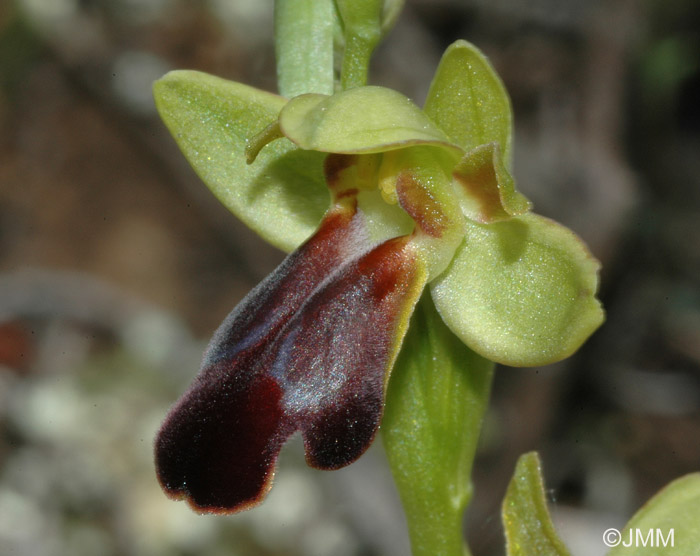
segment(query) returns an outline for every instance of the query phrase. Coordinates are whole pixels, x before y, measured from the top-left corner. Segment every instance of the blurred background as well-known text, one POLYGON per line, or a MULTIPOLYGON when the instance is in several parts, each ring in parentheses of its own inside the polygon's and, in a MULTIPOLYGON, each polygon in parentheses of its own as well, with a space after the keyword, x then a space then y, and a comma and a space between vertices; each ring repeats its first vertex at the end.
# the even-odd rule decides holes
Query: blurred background
MULTIPOLYGON (((379 443, 354 465, 333 474, 306 468, 298 441, 285 448, 270 499, 258 509, 231 517, 200 516, 164 497, 155 479, 151 453, 153 436, 164 414, 195 373, 207 339, 228 311, 283 258, 227 213, 192 172, 155 114, 150 83, 172 68, 195 68, 273 91, 275 86, 271 0, 0 0, 0 555, 27 556, 268 556, 403 556, 409 554, 405 525, 379 443)), ((601 296, 609 319, 578 354, 563 363, 540 369, 499 369, 475 470, 476 497, 468 513, 466 530, 475 556, 503 554, 499 505, 518 455, 534 448, 541 453, 554 520, 576 556, 603 555, 602 531, 623 525, 642 503, 673 478, 700 469, 700 4, 693 0, 532 0, 408 0, 403 14, 374 59, 371 82, 399 89, 421 105, 443 49, 459 37, 475 42, 490 57, 512 96, 516 120, 515 173, 520 189, 534 201, 537 211, 573 227, 603 263, 601 296)))

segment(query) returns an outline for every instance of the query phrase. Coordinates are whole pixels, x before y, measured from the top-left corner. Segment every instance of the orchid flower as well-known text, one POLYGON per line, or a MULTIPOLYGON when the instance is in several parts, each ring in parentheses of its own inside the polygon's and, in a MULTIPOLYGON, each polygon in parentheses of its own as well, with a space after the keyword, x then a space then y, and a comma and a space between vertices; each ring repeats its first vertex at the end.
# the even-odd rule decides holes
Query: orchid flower
POLYGON ((480 51, 460 40, 446 51, 434 78, 423 110, 397 91, 375 86, 354 87, 332 95, 305 94, 289 99, 197 72, 173 71, 155 85, 158 110, 195 169, 223 203, 264 238, 292 253, 229 314, 208 345, 199 375, 166 418, 156 441, 156 463, 159 480, 169 497, 184 498, 200 511, 235 512, 260 503, 270 488, 279 451, 287 438, 300 431, 310 466, 331 470, 351 463, 369 447, 381 423, 389 378, 409 328, 410 318, 423 291, 451 332, 480 357, 511 366, 533 366, 554 362, 570 355, 602 323, 602 310, 596 298, 598 263, 573 231, 531 212, 531 203, 516 190, 510 170, 512 112, 503 85, 480 51))

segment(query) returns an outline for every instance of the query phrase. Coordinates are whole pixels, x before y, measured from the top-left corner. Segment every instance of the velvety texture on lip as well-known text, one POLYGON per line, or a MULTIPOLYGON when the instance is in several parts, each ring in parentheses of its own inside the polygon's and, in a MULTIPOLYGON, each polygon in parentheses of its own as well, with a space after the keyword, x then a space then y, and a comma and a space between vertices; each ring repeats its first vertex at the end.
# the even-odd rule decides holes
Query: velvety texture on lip
POLYGON ((261 502, 269 488, 280 447, 296 430, 302 432, 309 465, 330 470, 351 463, 365 451, 376 433, 382 414, 386 380, 425 278, 407 237, 394 238, 368 250, 355 200, 342 195, 342 199, 329 211, 315 235, 291 255, 226 318, 207 349, 200 373, 167 417, 155 442, 156 466, 160 482, 169 497, 184 498, 199 511, 236 512, 261 502))

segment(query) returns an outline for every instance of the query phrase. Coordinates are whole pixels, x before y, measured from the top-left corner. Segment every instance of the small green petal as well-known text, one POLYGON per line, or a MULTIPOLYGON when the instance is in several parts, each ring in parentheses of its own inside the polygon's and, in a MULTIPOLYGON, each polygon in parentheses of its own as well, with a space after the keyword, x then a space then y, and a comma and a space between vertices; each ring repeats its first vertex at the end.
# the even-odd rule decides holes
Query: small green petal
POLYGON ((471 348, 484 357, 510 366, 534 366, 552 363, 571 355, 603 321, 603 311, 595 295, 597 289, 599 264, 576 235, 566 228, 544 217, 529 213, 509 220, 486 225, 467 221, 465 242, 458 249, 450 267, 432 283, 432 293, 437 308, 447 325, 471 348))
POLYGON ((544 492, 540 461, 536 452, 530 452, 520 457, 517 463, 515 472, 508 487, 502 507, 502 516, 506 538, 508 556, 570 556, 569 552, 555 530, 550 517, 544 492))
POLYGON ((370 86, 353 88, 330 96, 314 94, 302 95, 289 101, 280 114, 280 125, 284 135, 303 149, 346 154, 374 153, 397 149, 413 145, 432 144, 446 147, 461 157, 461 150, 450 142, 443 132, 408 98, 393 90, 381 87, 370 86))
POLYGON ((154 84, 154 95, 159 113, 193 168, 218 199, 247 225, 272 244, 286 251, 291 251, 305 240, 315 229, 329 204, 329 193, 324 183, 322 169, 324 154, 299 150, 284 138, 264 148, 253 165, 247 165, 245 155, 246 139, 254 136, 277 118, 286 101, 281 97, 240 84, 199 72, 189 71, 176 71, 168 74, 154 84))
POLYGON ((629 522, 621 533, 621 538, 615 536, 607 538, 608 542, 620 539, 620 543, 609 552, 608 556, 683 556, 697 556, 700 543, 700 473, 694 473, 677 479, 665 487, 643 506, 629 522))
POLYGON ((508 219, 514 216, 522 214, 530 210, 532 205, 528 199, 516 190, 514 180, 504 165, 498 143, 493 142, 479 146, 467 153, 453 170, 453 176, 456 190, 464 215, 473 220, 483 223, 490 223, 508 219))
POLYGON ((497 141, 501 148, 506 167, 511 167, 512 112, 509 97, 500 79, 484 55, 474 46, 462 39, 452 44, 445 52, 431 84, 424 109, 427 115, 440 126, 450 139, 467 152, 480 145, 497 141))

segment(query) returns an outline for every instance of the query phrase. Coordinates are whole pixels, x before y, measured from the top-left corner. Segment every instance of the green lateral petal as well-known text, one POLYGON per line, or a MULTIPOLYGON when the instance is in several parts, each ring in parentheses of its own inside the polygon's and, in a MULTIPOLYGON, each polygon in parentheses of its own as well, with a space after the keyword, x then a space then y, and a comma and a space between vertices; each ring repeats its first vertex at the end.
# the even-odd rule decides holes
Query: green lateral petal
POLYGON ((514 180, 504 165, 498 143, 492 142, 475 148, 465 155, 455 168, 453 172, 455 187, 464 215, 473 220, 483 223, 490 223, 508 219, 514 216, 522 214, 530 210, 532 206, 529 200, 515 189, 514 180))
POLYGON ((464 556, 462 522, 464 509, 472 495, 471 470, 484 413, 487 407, 494 365, 468 348, 447 328, 435 309, 428 294, 421 298, 412 317, 404 343, 390 378, 382 427, 383 440, 391 467, 406 513, 414 556, 464 556))
POLYGON ((289 101, 280 113, 280 126, 285 136, 303 149, 346 154, 382 152, 420 144, 433 144, 446 147, 461 157, 461 150, 450 142, 443 132, 408 98, 393 90, 381 87, 369 86, 353 88, 330 96, 314 94, 302 95, 289 101))
POLYGON ((502 82, 484 55, 474 46, 462 39, 452 44, 444 54, 431 84, 424 109, 426 113, 454 142, 467 152, 482 144, 496 142, 500 145, 507 169, 511 167, 512 111, 509 98, 502 82))
POLYGON ((545 496, 539 457, 534 451, 520 457, 516 465, 516 469, 509 485, 502 507, 502 516, 507 544, 507 556, 570 556, 569 552, 555 530, 550 517, 545 496))
POLYGON ((651 499, 634 515, 620 535, 606 536, 605 540, 612 544, 619 542, 608 554, 608 556, 669 556, 697 556, 700 543, 700 473, 694 473, 675 480, 664 488, 651 499))
POLYGON ((510 366, 534 366, 552 363, 571 355, 603 321, 603 311, 595 295, 597 289, 599 264, 576 235, 566 228, 544 217, 529 213, 506 221, 485 225, 467 221, 465 241, 458 249, 450 267, 432 283, 432 293, 437 308, 448 326, 470 347, 484 357, 510 366))
POLYGON ((233 213, 270 243, 288 252, 303 242, 315 229, 329 204, 329 194, 323 181, 322 166, 324 156, 320 153, 301 151, 284 138, 264 148, 253 164, 247 165, 244 153, 247 138, 253 137, 275 119, 286 102, 282 97, 203 73, 191 71, 173 71, 154 84, 154 95, 159 113, 191 165, 217 198, 233 213))

